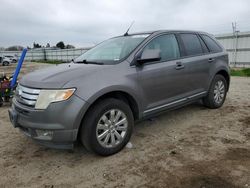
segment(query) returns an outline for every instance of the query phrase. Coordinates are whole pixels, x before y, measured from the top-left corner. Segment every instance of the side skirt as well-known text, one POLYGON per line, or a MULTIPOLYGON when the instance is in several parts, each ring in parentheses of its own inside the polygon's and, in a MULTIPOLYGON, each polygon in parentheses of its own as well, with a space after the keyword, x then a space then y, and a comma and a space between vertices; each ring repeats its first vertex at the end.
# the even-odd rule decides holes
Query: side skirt
POLYGON ((205 92, 198 93, 194 95, 181 99, 175 101, 162 105, 146 110, 143 113, 143 119, 147 118, 151 116, 153 116, 162 112, 165 112, 171 110, 177 109, 181 107, 185 106, 194 102, 197 101, 203 97, 205 97, 207 93, 207 91, 203 91, 205 92))

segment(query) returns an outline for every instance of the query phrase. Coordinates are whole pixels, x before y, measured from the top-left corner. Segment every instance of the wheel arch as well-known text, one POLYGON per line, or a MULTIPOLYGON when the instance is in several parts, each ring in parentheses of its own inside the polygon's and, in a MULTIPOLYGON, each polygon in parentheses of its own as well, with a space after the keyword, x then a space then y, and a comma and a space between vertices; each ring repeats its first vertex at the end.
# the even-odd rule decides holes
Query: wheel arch
POLYGON ((218 71, 217 71, 215 75, 213 76, 217 75, 221 75, 226 79, 227 85, 227 92, 229 90, 230 80, 230 74, 228 73, 229 72, 223 69, 218 71))
POLYGON ((140 117, 140 108, 138 102, 135 98, 135 97, 130 94, 127 92, 119 90, 115 90, 117 91, 111 91, 104 93, 101 95, 97 97, 94 98, 96 99, 92 99, 90 100, 94 102, 91 102, 85 111, 81 118, 81 121, 79 125, 78 130, 77 138, 79 138, 79 136, 80 130, 83 125, 82 126, 83 121, 86 116, 86 115, 90 110, 93 107, 100 101, 109 98, 113 98, 121 100, 128 104, 133 114, 134 118, 134 120, 138 120, 140 117))
POLYGON ((99 96, 93 101, 89 107, 86 112, 93 106, 98 102, 101 100, 108 98, 115 98, 123 101, 128 104, 131 109, 133 113, 134 118, 136 121, 139 117, 139 106, 137 100, 132 95, 127 92, 119 90, 115 91, 113 91, 107 92, 99 96))

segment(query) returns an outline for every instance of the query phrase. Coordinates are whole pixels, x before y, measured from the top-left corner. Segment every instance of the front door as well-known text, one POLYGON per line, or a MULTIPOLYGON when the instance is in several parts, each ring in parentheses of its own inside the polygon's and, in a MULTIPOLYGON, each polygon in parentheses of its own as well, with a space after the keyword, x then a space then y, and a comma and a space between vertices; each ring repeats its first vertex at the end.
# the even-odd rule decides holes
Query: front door
POLYGON ((140 83, 143 95, 145 100, 144 113, 150 112, 156 110, 166 107, 167 105, 179 100, 179 101, 185 97, 189 87, 189 80, 185 78, 189 74, 186 68, 182 63, 179 47, 175 34, 165 34, 157 37, 151 40, 146 46, 143 50, 150 49, 156 49, 160 50, 161 59, 162 60, 148 63, 144 63, 142 66, 137 67, 138 78, 140 83))

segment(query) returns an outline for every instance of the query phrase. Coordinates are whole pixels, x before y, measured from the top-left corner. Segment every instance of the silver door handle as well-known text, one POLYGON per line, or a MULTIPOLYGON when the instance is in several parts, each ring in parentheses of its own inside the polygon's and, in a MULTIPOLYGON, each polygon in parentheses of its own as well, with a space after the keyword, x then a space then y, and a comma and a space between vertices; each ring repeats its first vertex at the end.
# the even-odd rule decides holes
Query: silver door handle
POLYGON ((176 66, 175 69, 178 70, 183 69, 185 66, 181 63, 183 62, 176 62, 176 66))

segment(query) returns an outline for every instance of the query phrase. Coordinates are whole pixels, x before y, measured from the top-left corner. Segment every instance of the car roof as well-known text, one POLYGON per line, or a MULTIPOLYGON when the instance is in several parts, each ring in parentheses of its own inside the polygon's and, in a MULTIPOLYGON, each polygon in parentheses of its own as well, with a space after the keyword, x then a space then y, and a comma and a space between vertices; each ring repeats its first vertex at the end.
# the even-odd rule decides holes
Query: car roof
POLYGON ((188 30, 156 30, 154 31, 146 31, 142 32, 128 33, 128 36, 132 35, 136 35, 151 34, 157 34, 170 32, 177 33, 182 33, 180 32, 184 33, 186 32, 187 33, 196 33, 203 34, 207 34, 211 35, 210 34, 202 31, 188 30))

